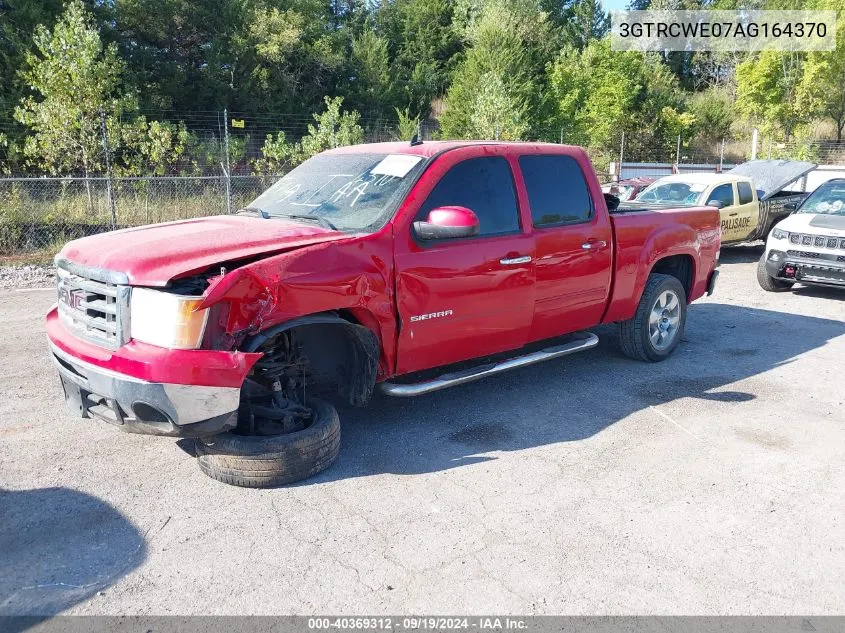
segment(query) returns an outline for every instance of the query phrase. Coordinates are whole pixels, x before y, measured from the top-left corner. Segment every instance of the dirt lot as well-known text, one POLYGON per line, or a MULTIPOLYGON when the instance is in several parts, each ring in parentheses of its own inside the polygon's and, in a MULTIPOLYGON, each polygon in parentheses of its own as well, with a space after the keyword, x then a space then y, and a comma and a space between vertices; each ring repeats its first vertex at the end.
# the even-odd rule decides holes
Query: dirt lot
POLYGON ((759 249, 726 251, 716 295, 692 306, 685 339, 673 359, 648 366, 620 357, 612 328, 598 328, 603 343, 595 350, 413 400, 378 399, 367 410, 340 409, 345 441, 339 461, 323 475, 291 488, 255 491, 226 486, 205 477, 175 441, 121 433, 108 425, 75 419, 64 411, 58 380, 48 357, 40 318, 54 298, 49 290, 0 291, 2 377, 0 419, 0 613, 170 614, 419 613, 714 614, 718 613, 821 614, 845 612, 845 389, 845 292, 805 289, 785 294, 765 294, 755 283, 754 268, 759 249))

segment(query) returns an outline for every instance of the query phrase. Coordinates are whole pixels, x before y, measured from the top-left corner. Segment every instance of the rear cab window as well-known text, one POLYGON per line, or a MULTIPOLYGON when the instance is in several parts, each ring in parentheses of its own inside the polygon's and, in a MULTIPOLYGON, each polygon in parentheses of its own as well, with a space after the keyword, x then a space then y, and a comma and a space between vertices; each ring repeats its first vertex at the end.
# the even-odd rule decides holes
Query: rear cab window
POLYGON ((739 204, 742 205, 747 204, 753 202, 753 192, 750 183, 743 181, 737 181, 737 187, 739 200, 739 204))
POLYGON ((532 223, 535 228, 542 228, 589 222, 593 216, 593 204, 584 174, 579 164, 573 157, 564 155, 523 155, 518 159, 526 187, 532 215, 532 223))

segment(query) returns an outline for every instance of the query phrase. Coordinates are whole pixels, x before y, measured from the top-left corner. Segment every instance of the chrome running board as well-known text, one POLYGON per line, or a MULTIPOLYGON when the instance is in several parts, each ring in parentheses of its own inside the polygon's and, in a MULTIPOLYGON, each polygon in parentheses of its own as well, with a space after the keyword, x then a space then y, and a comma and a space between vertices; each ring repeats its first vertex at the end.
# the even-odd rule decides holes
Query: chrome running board
POLYGON ((397 397, 410 397, 420 395, 473 381, 519 367, 525 366, 586 350, 595 347, 599 341, 597 336, 589 332, 579 332, 574 334, 575 340, 560 345, 547 348, 521 356, 497 362, 490 363, 443 375, 428 381, 408 384, 390 383, 382 383, 378 385, 379 390, 386 395, 397 397))

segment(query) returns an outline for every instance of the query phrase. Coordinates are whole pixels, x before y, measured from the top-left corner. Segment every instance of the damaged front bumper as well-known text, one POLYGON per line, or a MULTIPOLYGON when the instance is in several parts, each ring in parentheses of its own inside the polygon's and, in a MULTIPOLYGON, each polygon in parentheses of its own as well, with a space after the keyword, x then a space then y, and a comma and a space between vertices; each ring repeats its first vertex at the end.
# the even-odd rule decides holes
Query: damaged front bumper
POLYGON ((118 426, 124 431, 176 437, 201 437, 213 435, 232 429, 237 425, 237 413, 240 401, 240 386, 259 354, 202 350, 168 350, 134 342, 114 351, 97 348, 72 336, 64 327, 52 309, 47 318, 47 328, 51 354, 59 372, 67 404, 74 413, 84 418, 95 418, 118 426), (188 380, 195 380, 198 384, 190 384, 188 380))

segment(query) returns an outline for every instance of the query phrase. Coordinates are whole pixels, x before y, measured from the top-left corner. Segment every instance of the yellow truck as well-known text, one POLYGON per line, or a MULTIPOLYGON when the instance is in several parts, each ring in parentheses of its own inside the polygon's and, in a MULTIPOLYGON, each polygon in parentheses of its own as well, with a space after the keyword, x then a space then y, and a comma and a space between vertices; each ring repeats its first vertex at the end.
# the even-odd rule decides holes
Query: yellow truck
POLYGON ((718 208, 720 212, 723 245, 727 245, 766 239, 773 226, 792 213, 799 203, 806 197, 807 193, 784 191, 787 186, 801 179, 817 166, 813 163, 779 160, 755 160, 743 164, 729 171, 721 173, 694 173, 676 174, 659 179, 642 191, 637 198, 636 202, 673 204, 706 205, 718 208))

